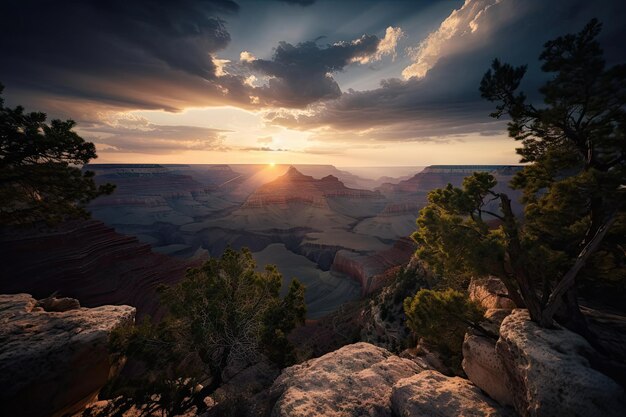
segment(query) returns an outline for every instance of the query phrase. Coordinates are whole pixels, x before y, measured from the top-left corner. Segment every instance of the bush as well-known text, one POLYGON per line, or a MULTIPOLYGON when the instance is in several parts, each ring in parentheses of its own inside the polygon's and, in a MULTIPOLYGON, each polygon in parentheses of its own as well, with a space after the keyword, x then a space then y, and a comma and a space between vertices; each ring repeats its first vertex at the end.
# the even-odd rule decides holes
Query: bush
POLYGON ((478 322, 483 319, 484 312, 480 305, 470 300, 464 293, 451 289, 441 291, 425 289, 420 289, 415 296, 406 298, 404 302, 404 308, 408 327, 426 343, 434 348, 441 354, 445 364, 457 372, 460 368, 462 346, 464 335, 468 327, 479 327, 478 322))

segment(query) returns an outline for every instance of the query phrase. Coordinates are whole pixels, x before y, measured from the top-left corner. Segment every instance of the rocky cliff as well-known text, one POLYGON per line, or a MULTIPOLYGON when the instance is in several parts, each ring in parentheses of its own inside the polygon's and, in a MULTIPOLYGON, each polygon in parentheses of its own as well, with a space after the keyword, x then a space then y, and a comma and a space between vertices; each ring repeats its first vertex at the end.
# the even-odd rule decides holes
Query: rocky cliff
POLYGON ((516 309, 503 321, 500 330, 500 337, 496 345, 496 352, 501 359, 510 384, 515 407, 520 415, 537 417, 561 415, 577 415, 589 417, 615 417, 623 415, 626 405, 623 388, 612 379, 593 368, 593 358, 598 355, 581 336, 558 326, 554 329, 541 328, 529 319, 528 310, 516 309))
POLYGON ((407 238, 397 240, 393 247, 376 252, 363 254, 347 250, 341 250, 337 251, 332 264, 332 269, 345 274, 360 282, 362 295, 365 296, 381 288, 384 283, 382 276, 386 271, 393 267, 407 263, 415 251, 415 245, 413 241, 407 238))
POLYGON ((107 304, 128 304, 136 307, 139 315, 158 314, 156 288, 159 284, 172 284, 184 277, 186 269, 200 261, 187 262, 151 252, 150 245, 141 243, 136 238, 119 234, 99 221, 88 220, 68 223, 53 231, 39 232, 34 231, 3 235, 0 241, 0 251, 3 255, 3 261, 0 265, 0 293, 28 292, 39 298, 46 297, 57 291, 60 295, 76 298, 85 306, 92 307, 107 304))
POLYGON ((499 182, 507 184, 515 173, 522 168, 518 166, 480 165, 433 165, 426 168, 412 177, 397 184, 383 184, 379 189, 385 193, 415 193, 421 191, 429 191, 433 189, 445 187, 449 183, 456 187, 460 187, 465 177, 471 175, 475 172, 489 172, 493 174, 499 182))
POLYGON ((384 199, 380 193, 367 190, 359 190, 346 187, 337 177, 329 175, 321 179, 317 179, 303 174, 291 166, 285 174, 270 182, 258 188, 246 201, 242 207, 246 208, 272 206, 286 207, 291 203, 301 203, 316 207, 328 208, 328 197, 348 197, 358 199, 384 199))
POLYGON ((0 295, 0 416, 53 417, 69 415, 80 410, 95 398, 102 387, 123 365, 122 359, 110 353, 108 343, 111 332, 119 326, 134 322, 135 309, 128 306, 103 306, 91 309, 80 308, 75 301, 69 302, 58 300, 39 303, 28 294, 0 295), (57 304, 54 312, 45 311, 45 307, 57 304), (59 304, 64 304, 65 308, 59 308, 59 304))

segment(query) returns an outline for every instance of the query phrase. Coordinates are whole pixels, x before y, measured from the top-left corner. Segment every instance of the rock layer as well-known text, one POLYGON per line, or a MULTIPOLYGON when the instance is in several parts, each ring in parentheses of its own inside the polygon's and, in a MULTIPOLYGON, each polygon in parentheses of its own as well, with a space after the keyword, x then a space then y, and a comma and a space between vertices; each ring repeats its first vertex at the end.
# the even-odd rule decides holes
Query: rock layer
POLYGON ((36 306, 36 300, 27 294, 0 295, 0 415, 7 416, 38 417, 61 416, 79 411, 96 397, 103 385, 118 372, 122 364, 120 358, 110 353, 108 343, 111 332, 115 327, 134 321, 135 309, 129 306, 104 306, 91 309, 81 308, 60 312, 47 312, 36 306))
POLYGON ((119 234, 99 221, 88 220, 68 223, 54 231, 22 233, 4 237, 0 242, 0 251, 3 255, 3 261, 0 267, 0 293, 28 292, 39 298, 48 297, 53 293, 78 299, 83 306, 92 307, 108 304, 127 304, 137 307, 140 316, 144 314, 159 315, 156 291, 158 284, 172 284, 183 278, 187 267, 195 265, 200 261, 183 261, 152 252, 149 245, 141 243, 136 238, 119 234))
POLYGON ((272 206, 286 207, 291 203, 301 203, 315 207, 328 208, 328 197, 348 197, 356 199, 384 199, 380 192, 347 188, 336 176, 329 175, 319 180, 303 174, 292 166, 286 173, 275 180, 261 186, 247 199, 243 206, 245 208, 272 206))
POLYGON ((592 368, 589 359, 595 355, 590 345, 580 336, 563 328, 545 329, 530 320, 527 310, 517 309, 504 319, 500 328, 500 338, 497 343, 496 350, 501 357, 512 387, 513 401, 516 409, 521 416, 574 416, 599 417, 622 416, 624 409, 624 391, 615 381, 592 368))

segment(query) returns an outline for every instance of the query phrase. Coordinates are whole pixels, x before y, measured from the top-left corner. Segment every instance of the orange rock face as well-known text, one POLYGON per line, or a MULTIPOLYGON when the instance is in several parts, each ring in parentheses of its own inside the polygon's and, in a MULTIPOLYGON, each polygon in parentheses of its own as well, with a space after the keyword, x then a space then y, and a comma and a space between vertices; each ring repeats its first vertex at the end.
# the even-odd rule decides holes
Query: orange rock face
POLYGON ((92 307, 108 304, 128 304, 137 308, 139 317, 146 314, 159 316, 156 287, 161 284, 172 284, 183 278, 187 268, 198 262, 187 262, 152 252, 148 244, 140 243, 137 238, 118 234, 111 228, 96 220, 68 223, 55 232, 20 234, 4 236, 0 243, 0 250, 4 259, 0 268, 0 293, 28 292, 39 298, 47 297, 56 291, 60 296, 77 298, 83 306, 92 307))

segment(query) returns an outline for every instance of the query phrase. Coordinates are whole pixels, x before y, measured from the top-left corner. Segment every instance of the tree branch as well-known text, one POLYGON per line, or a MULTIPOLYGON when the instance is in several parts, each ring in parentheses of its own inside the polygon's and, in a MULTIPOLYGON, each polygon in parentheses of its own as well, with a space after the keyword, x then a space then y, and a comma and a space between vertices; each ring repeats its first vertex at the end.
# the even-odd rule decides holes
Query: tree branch
POLYGON ((541 324, 548 326, 552 324, 553 317, 563 301, 562 300, 563 295, 571 288, 575 285, 575 281, 576 277, 589 258, 598 248, 602 242, 608 231, 617 218, 617 209, 608 218, 598 229, 595 235, 583 249, 578 256, 574 264, 563 277, 551 293, 541 318, 541 324))

